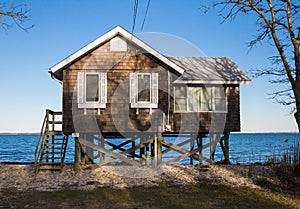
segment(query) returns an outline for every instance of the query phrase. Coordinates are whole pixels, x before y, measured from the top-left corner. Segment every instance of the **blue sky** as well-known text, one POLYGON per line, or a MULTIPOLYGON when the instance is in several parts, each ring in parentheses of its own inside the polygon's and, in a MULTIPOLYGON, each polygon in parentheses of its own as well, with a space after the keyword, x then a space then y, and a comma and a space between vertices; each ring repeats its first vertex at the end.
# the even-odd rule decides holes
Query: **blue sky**
MULTIPOLYGON (((14 26, 6 32, 0 30, 0 69, 1 73, 0 80, 0 132, 39 132, 45 109, 61 110, 61 85, 50 78, 47 69, 61 60, 116 26, 120 25, 131 32, 134 0, 79 0, 75 1, 67 0, 27 0, 23 1, 11 1, 16 3, 20 2, 28 4, 32 8, 31 19, 27 25, 35 24, 35 27, 25 32, 14 26)), ((275 50, 267 45, 260 45, 254 48, 248 53, 247 42, 253 37, 255 29, 255 18, 240 16, 234 22, 220 24, 221 20, 214 11, 206 14, 199 10, 200 2, 195 0, 185 1, 180 0, 166 1, 151 0, 147 18, 143 30, 141 31, 147 0, 140 0, 138 13, 136 21, 135 33, 144 32, 158 32, 172 34, 191 42, 204 52, 208 56, 229 57, 235 61, 243 71, 248 72, 252 69, 265 68, 269 66, 268 57, 274 55, 275 50)), ((296 124, 289 108, 279 105, 268 99, 267 93, 273 92, 277 88, 268 83, 268 78, 253 79, 251 85, 241 85, 241 104, 242 132, 284 132, 297 131, 296 124)))

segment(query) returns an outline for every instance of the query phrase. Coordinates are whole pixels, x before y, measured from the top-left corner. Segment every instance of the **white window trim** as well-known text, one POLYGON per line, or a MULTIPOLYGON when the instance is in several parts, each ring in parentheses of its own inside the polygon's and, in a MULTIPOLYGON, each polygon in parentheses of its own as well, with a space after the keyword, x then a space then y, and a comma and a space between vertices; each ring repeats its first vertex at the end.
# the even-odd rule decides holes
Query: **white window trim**
POLYGON ((130 86, 129 84, 130 91, 129 89, 130 95, 130 102, 131 108, 158 108, 158 73, 130 73, 130 86), (150 77, 150 100, 149 102, 145 101, 138 101, 138 91, 139 93, 137 81, 139 75, 149 75, 150 77), (157 87, 153 87, 153 82, 156 77, 157 81, 154 81, 157 83, 157 87), (156 100, 157 101, 153 101, 155 96, 157 97, 156 100), (157 89, 152 89, 155 88, 157 89), (155 91, 157 92, 152 92, 155 91))
POLYGON ((106 108, 107 96, 107 77, 106 73, 94 72, 78 72, 77 91, 77 96, 78 108, 106 108), (98 79, 99 91, 99 101, 91 102, 93 101, 86 101, 86 76, 88 75, 98 75, 99 81, 98 79), (80 76, 83 76, 83 79, 82 84, 79 83, 80 76), (79 96, 80 90, 82 95, 83 96, 79 96), (102 92, 103 89, 101 88, 105 88, 104 92, 102 92))
POLYGON ((215 87, 217 86, 210 86, 213 88, 212 103, 212 110, 208 111, 191 111, 189 110, 188 101, 188 86, 185 87, 186 93, 186 110, 177 110, 176 107, 176 97, 175 90, 176 86, 180 86, 178 85, 174 85, 173 89, 174 95, 174 112, 177 113, 186 113, 197 112, 202 113, 200 112, 207 113, 205 112, 222 113, 228 113, 228 105, 227 92, 228 88, 226 88, 224 93, 225 93, 226 110, 215 110, 215 87))

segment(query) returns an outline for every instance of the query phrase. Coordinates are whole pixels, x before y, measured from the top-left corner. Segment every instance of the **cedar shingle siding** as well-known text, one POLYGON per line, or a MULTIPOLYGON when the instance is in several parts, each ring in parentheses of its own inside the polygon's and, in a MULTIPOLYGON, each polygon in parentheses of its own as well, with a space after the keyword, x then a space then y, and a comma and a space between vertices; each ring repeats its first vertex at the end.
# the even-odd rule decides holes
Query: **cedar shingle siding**
MULTIPOLYGON (((171 78, 171 86, 180 75, 176 72, 148 53, 144 53, 142 49, 127 42, 127 52, 123 52, 110 51, 110 41, 103 44, 72 64, 63 69, 63 133, 70 134, 75 132, 96 133, 100 131, 103 133, 122 132, 147 131, 157 131, 151 129, 150 120, 160 123, 162 120, 162 114, 158 114, 153 108, 153 114, 149 116, 149 109, 139 109, 137 114, 136 108, 130 108, 129 99, 129 74, 132 72, 144 71, 142 72, 155 72, 159 74, 159 101, 158 108, 167 115, 168 107, 168 71, 170 72, 171 78), (107 72, 107 99, 106 108, 101 110, 99 116, 96 109, 87 109, 85 116, 84 109, 78 109, 77 104, 77 74, 84 71, 93 72, 107 72)), ((226 117, 225 132, 240 131, 239 85, 227 84, 227 92, 228 112, 226 116, 224 113, 174 113, 174 100, 171 96, 170 115, 170 124, 173 132, 207 132, 210 130, 222 120, 215 120, 219 117, 226 117), (214 124, 211 124, 211 118, 215 118, 214 124)), ((171 95, 173 95, 174 88, 170 87, 171 95)), ((151 126, 156 128, 156 125, 151 126)))

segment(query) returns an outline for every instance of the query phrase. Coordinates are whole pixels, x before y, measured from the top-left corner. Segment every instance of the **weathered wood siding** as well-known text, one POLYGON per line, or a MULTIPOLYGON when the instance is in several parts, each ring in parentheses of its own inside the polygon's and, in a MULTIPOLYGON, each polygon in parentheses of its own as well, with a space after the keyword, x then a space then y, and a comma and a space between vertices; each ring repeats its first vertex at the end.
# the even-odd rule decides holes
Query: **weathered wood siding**
MULTIPOLYGON (((228 113, 222 113, 202 112, 198 113, 193 112, 187 113, 175 113, 171 114, 171 118, 170 120, 174 131, 179 132, 200 132, 204 133, 213 132, 235 132, 240 131, 240 114, 239 91, 239 85, 226 85, 227 97, 228 109, 228 113)), ((175 102, 172 100, 173 104, 175 102)))
MULTIPOLYGON (((127 52, 110 52, 109 41, 104 44, 63 70, 63 133, 70 134, 76 132, 82 132, 86 133, 91 132, 95 133, 100 132, 104 133, 121 132, 132 132, 143 131, 156 132, 156 127, 162 123, 163 113, 167 114, 168 106, 168 98, 167 94, 168 80, 168 71, 170 71, 171 79, 171 85, 178 75, 171 69, 169 69, 156 60, 149 54, 145 54, 138 48, 128 43, 128 48, 127 52), (82 71, 95 72, 107 72, 107 101, 106 108, 101 110, 99 116, 96 109, 87 109, 86 115, 84 115, 84 109, 77 109, 77 74, 82 71), (130 108, 129 99, 129 73, 138 71, 159 73, 159 102, 158 109, 153 109, 153 113, 149 115, 149 109, 139 109, 138 115, 135 108, 130 108)), ((199 113, 195 114, 185 113, 174 113, 174 102, 172 97, 171 100, 170 123, 174 132, 185 131, 209 132, 212 113, 199 113), (200 124, 195 123, 192 121, 200 121, 200 124), (189 122, 188 125, 185 121, 189 122)), ((239 94, 239 85, 228 86, 228 110, 226 126, 224 131, 240 131, 239 94)), ((171 93, 173 94, 173 87, 171 87, 171 93)))

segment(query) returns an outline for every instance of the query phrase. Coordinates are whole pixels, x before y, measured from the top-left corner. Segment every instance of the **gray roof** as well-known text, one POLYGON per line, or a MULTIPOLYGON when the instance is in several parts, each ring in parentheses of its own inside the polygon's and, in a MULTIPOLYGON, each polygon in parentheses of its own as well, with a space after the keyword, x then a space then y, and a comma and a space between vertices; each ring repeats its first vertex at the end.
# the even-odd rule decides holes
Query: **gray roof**
POLYGON ((251 81, 241 69, 229 58, 223 57, 219 58, 205 57, 168 57, 168 59, 176 64, 185 70, 183 74, 174 82, 177 83, 185 83, 206 84, 234 84, 249 83, 251 81))

